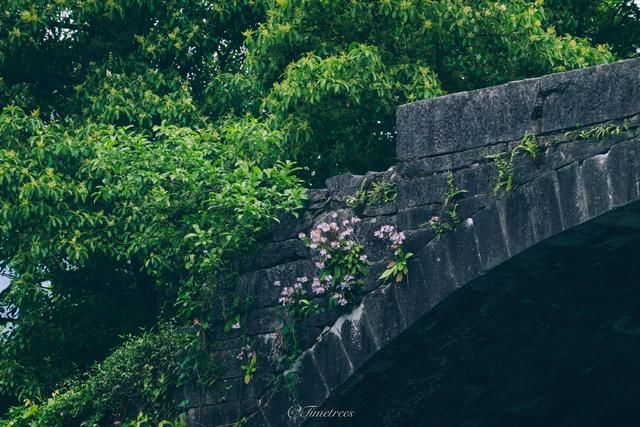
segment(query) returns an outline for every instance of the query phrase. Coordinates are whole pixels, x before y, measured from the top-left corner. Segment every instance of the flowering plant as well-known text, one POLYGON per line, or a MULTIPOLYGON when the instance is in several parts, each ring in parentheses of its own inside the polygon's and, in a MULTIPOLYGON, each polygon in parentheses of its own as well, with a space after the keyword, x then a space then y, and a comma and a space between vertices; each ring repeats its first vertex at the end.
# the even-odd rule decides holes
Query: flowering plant
POLYGON ((253 375, 256 371, 257 355, 255 351, 248 346, 243 346, 241 350, 236 357, 236 358, 242 362, 240 367, 244 374, 244 383, 249 384, 251 380, 253 375))
POLYGON ((458 211, 459 206, 456 200, 465 195, 469 191, 456 188, 454 174, 450 171, 448 174, 448 191, 444 200, 443 207, 443 212, 442 216, 434 216, 425 224, 432 228, 435 232, 437 237, 439 237, 445 232, 452 231, 460 224, 461 220, 458 211))
POLYGON ((329 301, 332 306, 346 306, 352 298, 357 286, 363 283, 362 277, 367 273, 367 256, 363 254, 364 248, 357 240, 355 233, 355 227, 361 220, 355 216, 341 220, 338 219, 338 214, 334 212, 331 216, 333 221, 320 223, 310 231, 309 236, 300 233, 299 238, 311 249, 314 262, 319 274, 312 281, 312 292, 316 295, 329 294, 329 301))
POLYGON ((374 236, 387 241, 390 243, 390 247, 394 252, 394 259, 387 264, 387 268, 379 277, 379 279, 385 281, 395 278, 395 283, 400 283, 408 274, 408 266, 407 262, 409 258, 413 256, 413 253, 404 251, 402 245, 406 237, 404 233, 405 232, 397 231, 395 227, 391 225, 383 225, 380 229, 374 232, 374 236))
POLYGON ((290 339, 294 354, 298 346, 297 333, 297 325, 304 315, 321 310, 320 306, 309 299, 308 294, 310 290, 312 296, 328 295, 329 306, 333 308, 346 306, 355 299, 355 289, 364 282, 362 278, 367 273, 367 256, 363 254, 364 248, 357 240, 355 233, 355 228, 360 221, 359 217, 351 217, 340 220, 335 212, 331 214, 331 221, 320 223, 310 231, 309 236, 301 232, 298 237, 311 249, 313 261, 317 270, 315 274, 310 278, 306 276, 297 277, 293 285, 282 287, 282 283, 278 280, 274 281, 275 286, 281 287, 279 302, 287 309, 282 333, 290 339), (304 288, 311 281, 310 289, 304 288))

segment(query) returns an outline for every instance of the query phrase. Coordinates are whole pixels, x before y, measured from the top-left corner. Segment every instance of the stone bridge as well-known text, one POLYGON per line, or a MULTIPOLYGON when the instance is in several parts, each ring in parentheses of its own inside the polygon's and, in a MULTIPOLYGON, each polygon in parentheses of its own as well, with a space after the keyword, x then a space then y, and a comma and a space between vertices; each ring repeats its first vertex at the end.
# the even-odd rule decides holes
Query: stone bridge
POLYGON ((635 425, 640 386, 640 60, 630 60, 402 105, 397 112, 397 164, 387 171, 364 176, 342 175, 327 180, 327 189, 312 191, 308 208, 298 219, 288 218, 272 231, 272 241, 253 259, 248 261, 239 281, 239 299, 251 302, 242 318, 240 329, 217 335, 214 350, 223 367, 214 387, 186 389, 191 425, 227 425, 242 420, 253 426, 335 425, 376 426, 635 425), (353 200, 376 181, 395 186, 396 198, 359 205, 361 223, 357 232, 371 263, 358 303, 344 311, 328 310, 304 319, 302 352, 292 365, 278 357, 283 314, 275 281, 292 284, 296 277, 313 274, 314 266, 298 235, 334 211, 342 215, 354 207, 353 200), (405 248, 415 254, 410 260, 408 278, 399 283, 383 283, 377 279, 391 255, 372 233, 383 224, 392 224, 406 233, 405 248), (247 385, 235 355, 246 343, 257 351, 257 370, 247 385), (304 417, 297 407, 317 406, 326 417, 304 417), (466 190, 453 201, 449 197, 452 190, 466 190))

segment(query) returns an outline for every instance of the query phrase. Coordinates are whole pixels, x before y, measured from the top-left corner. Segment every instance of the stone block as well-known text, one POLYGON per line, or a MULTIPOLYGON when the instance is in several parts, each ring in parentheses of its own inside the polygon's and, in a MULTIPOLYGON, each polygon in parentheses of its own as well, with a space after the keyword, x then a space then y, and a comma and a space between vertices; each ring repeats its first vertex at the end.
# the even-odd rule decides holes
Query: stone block
POLYGON ((349 173, 345 173, 337 176, 332 177, 326 180, 326 185, 331 198, 336 201, 343 202, 349 196, 355 195, 359 190, 363 180, 364 176, 353 175, 349 173))
POLYGON ((592 219, 602 214, 611 208, 612 204, 612 196, 609 185, 607 172, 608 152, 589 158, 582 163, 580 169, 588 219, 592 219))
POLYGON ((567 229, 571 228, 584 222, 587 218, 587 211, 584 196, 582 183, 580 175, 580 169, 577 163, 573 163, 557 170, 558 187, 558 191, 564 226, 567 229))
POLYGON ((442 203, 447 193, 448 187, 446 173, 440 173, 431 176, 411 179, 412 180, 400 180, 397 185, 397 202, 401 209, 405 209, 418 206, 442 203))
POLYGON ((526 197, 531 208, 530 213, 530 221, 533 227, 535 240, 539 242, 564 230, 556 174, 552 172, 543 175, 532 182, 526 187, 526 197))
POLYGON ((353 367, 347 355, 341 339, 339 328, 331 328, 328 332, 323 334, 313 348, 313 352, 316 363, 330 392, 336 390, 353 372, 353 367))
POLYGON ((362 305, 358 305, 351 313, 340 317, 333 327, 338 331, 342 339, 342 344, 354 369, 356 369, 363 365, 374 353, 377 349, 371 330, 370 326, 362 305))
POLYGON ((394 293, 394 285, 388 285, 365 296, 362 303, 365 314, 370 323, 376 345, 382 346, 402 332, 404 328, 404 321, 394 293))
POLYGON ((436 241, 433 245, 443 244, 448 252, 448 258, 451 265, 451 276, 455 282, 455 286, 459 287, 476 278, 482 271, 481 261, 475 235, 474 222, 471 217, 458 225, 454 230, 445 233, 441 235, 440 242, 436 241))
POLYGON ((607 163, 608 174, 611 193, 612 207, 618 207, 623 206, 630 202, 638 199, 637 174, 635 152, 633 145, 637 145, 637 143, 629 142, 624 142, 613 146, 609 152, 609 157, 607 163))
POLYGON ((501 210, 501 216, 504 221, 510 256, 513 256, 532 246, 535 242, 530 215, 531 206, 526 195, 526 189, 522 187, 508 192, 504 197, 498 201, 498 205, 501 210))
POLYGON ((535 123, 532 114, 538 95, 538 82, 534 79, 508 83, 504 85, 466 92, 457 93, 433 99, 400 106, 397 110, 397 156, 399 161, 461 151, 497 143, 516 140, 522 137, 526 132, 534 129, 535 123))
POLYGON ((544 97, 541 132, 546 133, 571 128, 577 125, 588 125, 629 116, 640 113, 640 59, 634 59, 561 73, 544 76, 539 79, 540 90, 544 97))
POLYGON ((501 264, 509 258, 509 251, 505 229, 501 220, 500 211, 495 203, 481 210, 472 217, 475 226, 477 242, 480 249, 480 258, 483 271, 487 271, 501 264))

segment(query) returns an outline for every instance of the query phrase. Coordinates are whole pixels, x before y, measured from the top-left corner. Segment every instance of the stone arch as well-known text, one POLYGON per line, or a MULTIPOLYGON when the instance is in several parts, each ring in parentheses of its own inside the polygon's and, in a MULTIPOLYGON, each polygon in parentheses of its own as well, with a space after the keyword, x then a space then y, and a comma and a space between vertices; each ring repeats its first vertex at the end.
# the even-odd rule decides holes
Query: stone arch
MULTIPOLYGON (((288 409, 295 405, 313 405, 326 408, 362 385, 364 379, 392 369, 385 354, 400 354, 410 348, 407 337, 437 309, 467 288, 493 277, 510 264, 567 246, 589 247, 590 241, 613 228, 636 238, 640 224, 640 60, 631 60, 432 99, 399 107, 397 123, 399 164, 381 175, 395 184, 398 196, 393 205, 367 210, 363 238, 371 240, 372 228, 381 222, 395 224, 409 235, 405 246, 415 254, 409 264, 409 278, 401 284, 380 285, 375 279, 383 262, 374 263, 362 302, 347 315, 325 318, 309 327, 308 347, 286 373, 295 377, 295 390, 279 385, 272 378, 241 389, 235 402, 207 403, 207 397, 196 400, 189 419, 193 425, 218 425, 247 416, 249 425, 280 426, 305 424, 314 420, 289 415, 288 409), (438 236, 423 224, 435 215, 442 215, 450 179, 470 193, 459 202, 460 222, 454 230, 438 236), (511 191, 495 188, 500 169, 496 155, 507 159, 511 191), (537 157, 518 149, 526 135, 533 135, 538 152, 537 157)), ((256 271, 241 277, 240 290, 252 294, 259 306, 249 315, 249 331, 259 343, 268 340, 278 328, 276 298, 271 283, 275 275, 286 274, 293 277, 308 268, 305 250, 292 240, 296 233, 309 227, 324 211, 344 207, 345 196, 357 192, 363 178, 345 175, 327 180, 328 190, 313 191, 308 211, 297 221, 285 222, 274 231, 274 243, 247 269, 256 271)), ((234 356, 233 341, 223 339, 220 354, 234 356)), ((265 370, 282 372, 282 367, 264 366, 265 370)), ((240 381, 231 369, 228 380, 240 381)), ((604 238, 602 245, 616 245, 604 238)))

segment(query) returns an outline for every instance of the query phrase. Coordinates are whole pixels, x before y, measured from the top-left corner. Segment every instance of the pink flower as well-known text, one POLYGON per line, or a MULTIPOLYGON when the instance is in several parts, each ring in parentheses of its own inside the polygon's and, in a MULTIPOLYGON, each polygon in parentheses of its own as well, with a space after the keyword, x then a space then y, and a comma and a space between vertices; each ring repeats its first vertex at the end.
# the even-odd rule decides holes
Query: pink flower
POLYGON ((343 306, 347 304, 348 304, 348 302, 344 295, 340 293, 334 293, 332 296, 332 297, 336 302, 338 305, 343 306))
POLYGON ((231 327, 233 329, 240 329, 241 327, 240 323, 238 322, 234 323, 231 327))
POLYGON ((317 295, 322 294, 326 292, 326 289, 322 284, 319 278, 318 277, 314 277, 312 284, 312 292, 317 295))
POLYGON ((292 297, 295 292, 294 288, 292 287, 284 287, 281 292, 281 296, 278 301, 278 302, 284 306, 293 302, 293 298, 292 297))
POLYGON ((391 242, 391 249, 395 250, 399 249, 406 237, 404 232, 398 232, 393 225, 383 225, 380 229, 374 232, 374 236, 384 240, 387 240, 391 242))

